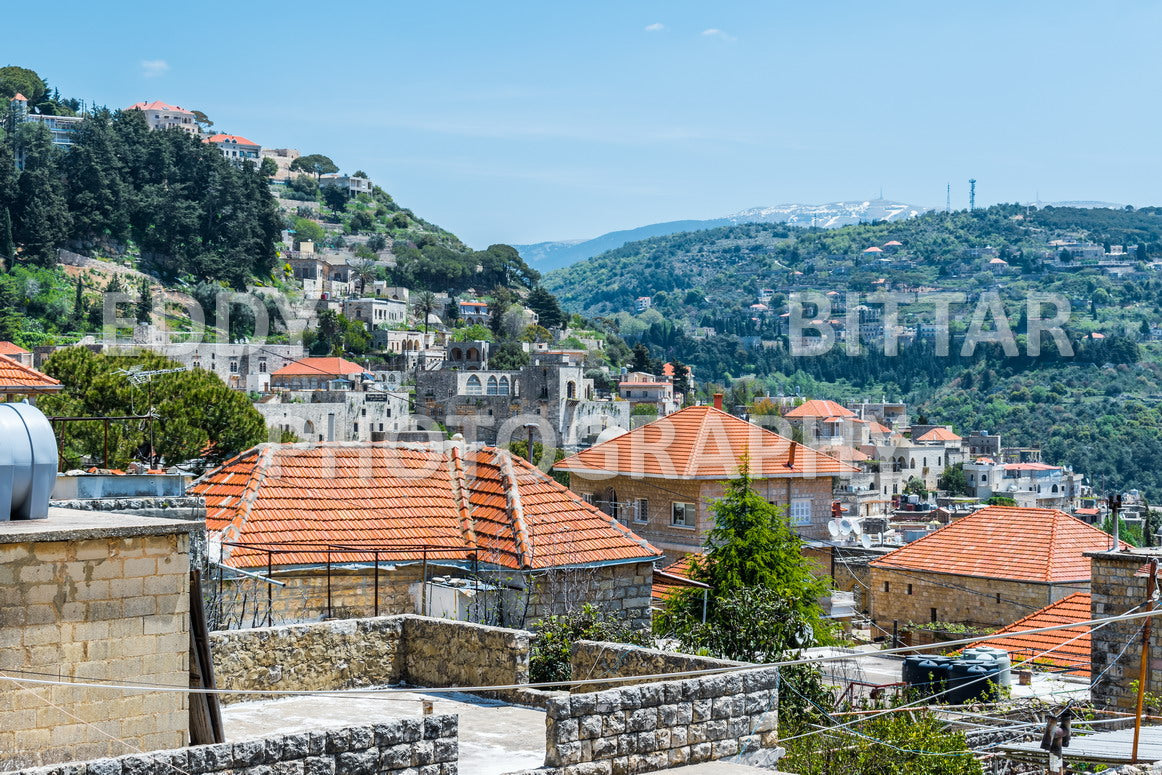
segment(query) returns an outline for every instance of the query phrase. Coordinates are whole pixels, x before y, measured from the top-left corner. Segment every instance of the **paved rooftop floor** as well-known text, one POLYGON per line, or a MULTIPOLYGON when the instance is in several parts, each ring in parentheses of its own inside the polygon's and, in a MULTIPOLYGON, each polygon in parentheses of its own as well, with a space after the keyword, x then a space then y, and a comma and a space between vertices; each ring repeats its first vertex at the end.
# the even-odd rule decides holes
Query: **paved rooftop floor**
MULTIPOLYGON (((416 692, 386 694, 382 697, 351 696, 293 697, 285 699, 231 704, 221 710, 227 740, 238 740, 273 734, 285 734, 315 729, 363 725, 387 719, 422 715, 421 700, 433 700, 435 714, 458 714, 459 720, 460 772, 466 775, 497 775, 543 766, 545 753, 545 715, 543 711, 459 693, 424 693, 420 690, 416 692)), ((727 775, 731 770, 692 771, 691 775, 727 775)))

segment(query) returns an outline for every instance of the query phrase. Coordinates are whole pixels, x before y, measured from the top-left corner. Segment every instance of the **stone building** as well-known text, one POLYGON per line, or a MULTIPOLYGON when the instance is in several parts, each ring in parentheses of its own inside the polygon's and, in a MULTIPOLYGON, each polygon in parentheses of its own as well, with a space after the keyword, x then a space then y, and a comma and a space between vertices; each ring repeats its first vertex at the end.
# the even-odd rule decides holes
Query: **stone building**
POLYGON ((150 130, 178 129, 193 135, 197 135, 201 132, 193 112, 184 108, 155 100, 151 102, 137 102, 124 110, 140 110, 144 115, 150 130))
POLYGON ((487 360, 482 361, 473 341, 450 344, 445 368, 416 372, 416 413, 461 431, 469 440, 505 444, 514 438, 526 438, 525 424, 537 424, 536 437, 558 448, 573 448, 591 442, 609 428, 624 429, 629 426, 629 403, 597 399, 592 380, 585 376, 584 356, 568 352, 550 352, 533 353, 529 364, 517 371, 489 370, 487 360), (463 360, 456 360, 458 350, 463 360))
POLYGON ((6 356, 0 354, 0 398, 6 401, 30 399, 34 401, 37 395, 57 393, 63 390, 63 385, 57 380, 33 368, 6 356))
MULTIPOLYGON (((1141 658, 1141 620, 1111 623, 1091 631, 1090 669, 1097 678, 1090 688, 1091 699, 1097 707, 1132 713, 1136 711, 1136 695, 1132 682, 1137 681, 1141 658)), ((1087 554, 1092 564, 1092 584, 1090 618, 1101 618, 1127 613, 1142 606, 1146 602, 1150 559, 1162 561, 1162 548, 1125 548, 1121 551, 1094 551, 1087 554)), ((1148 673, 1146 690, 1154 694, 1162 693, 1162 666, 1157 655, 1162 654, 1162 630, 1156 619, 1151 630, 1150 651, 1151 659, 1148 673)))
POLYGON ((395 326, 404 324, 407 319, 407 301, 385 298, 353 298, 342 301, 343 314, 348 318, 363 323, 368 330, 373 330, 381 326, 395 326))
POLYGON ((185 693, 142 690, 130 693, 86 686, 67 686, 70 681, 140 682, 149 685, 187 686, 189 681, 189 522, 98 512, 50 508, 47 519, 0 523, 0 669, 10 676, 53 677, 65 685, 42 687, 14 680, 0 682, 0 769, 5 770, 121 754, 129 749, 150 750, 181 748, 188 743, 189 715, 185 693))
POLYGON ((994 495, 1010 496, 1020 506, 1039 508, 1053 508, 1072 511, 1080 505, 1081 498, 1087 494, 1083 475, 1061 466, 1054 466, 1039 462, 1004 462, 995 458, 980 457, 964 464, 964 469, 970 492, 976 498, 985 500, 994 495))
MULTIPOLYGON (((448 610, 473 621, 519 625, 590 601, 613 611, 636 627, 648 627, 652 564, 662 554, 644 540, 524 460, 499 449, 455 442, 259 445, 199 479, 189 491, 206 498, 211 553, 233 568, 272 574, 284 586, 260 591, 249 600, 250 625, 391 613, 428 613, 437 595, 459 586, 463 597, 448 610)), ((238 611, 225 610, 220 618, 243 617, 238 611)))
POLYGON ((1109 547, 1112 539, 1102 531, 1058 510, 990 506, 953 522, 870 563, 870 616, 881 627, 890 628, 893 623, 960 623, 982 627, 1001 627, 1074 593, 1090 590, 1090 567, 1084 553, 1109 547))
POLYGON ((571 488, 657 545, 671 557, 701 550, 714 521, 708 505, 723 494, 728 481, 737 476, 744 457, 748 457, 754 488, 769 501, 786 508, 793 528, 806 538, 826 538, 826 522, 830 518, 834 478, 858 469, 715 408, 700 406, 685 409, 583 451, 556 464, 555 469, 569 473, 571 488))
POLYGON ((270 387, 274 389, 295 390, 312 390, 353 389, 359 385, 365 370, 362 365, 337 357, 306 357, 287 364, 272 373, 270 387))
POLYGON ((300 440, 313 442, 384 440, 399 432, 412 429, 408 393, 395 391, 309 390, 305 391, 284 391, 270 395, 254 405, 270 427, 293 432, 300 440))

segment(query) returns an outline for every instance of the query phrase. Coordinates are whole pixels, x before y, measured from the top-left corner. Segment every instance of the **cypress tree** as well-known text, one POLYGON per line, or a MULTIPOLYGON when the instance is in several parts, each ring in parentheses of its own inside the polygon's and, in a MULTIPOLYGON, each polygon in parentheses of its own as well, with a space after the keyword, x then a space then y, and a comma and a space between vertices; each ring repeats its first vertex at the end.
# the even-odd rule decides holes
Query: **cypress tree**
POLYGON ((10 213, 8 208, 4 206, 0 206, 0 258, 7 259, 12 259, 15 255, 15 246, 13 241, 12 226, 10 213))

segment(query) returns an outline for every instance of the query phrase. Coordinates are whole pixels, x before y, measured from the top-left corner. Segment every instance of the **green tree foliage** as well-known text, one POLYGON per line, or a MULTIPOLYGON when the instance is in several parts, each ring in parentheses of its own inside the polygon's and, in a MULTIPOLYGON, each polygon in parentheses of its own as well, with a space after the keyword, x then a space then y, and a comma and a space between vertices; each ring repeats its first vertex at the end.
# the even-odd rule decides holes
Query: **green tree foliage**
POLYGON ((566 323, 567 319, 560 307, 555 297, 541 286, 537 286, 529 294, 525 304, 538 315, 539 325, 549 329, 560 328, 566 323))
POLYGON ((362 355, 371 350, 371 336, 362 324, 332 310, 324 310, 319 314, 317 327, 304 331, 303 342, 313 356, 341 356, 345 354, 362 355))
POLYGON ((0 95, 6 102, 18 93, 22 93, 33 107, 42 101, 48 92, 48 83, 34 71, 26 68, 11 65, 0 68, 0 95))
POLYGON ((987 499, 987 505, 1008 506, 1016 506, 1016 502, 1015 499, 1009 496, 999 495, 993 495, 987 499))
POLYGON ((682 393, 686 398, 687 403, 691 400, 690 391, 690 371, 689 367, 680 361, 675 360, 672 363, 674 393, 682 393))
POLYGON ((58 154, 51 144, 48 130, 41 125, 25 124, 19 128, 17 139, 24 151, 25 167, 18 177, 14 206, 12 210, 13 236, 24 257, 41 266, 49 266, 55 263, 57 247, 63 244, 69 232, 71 221, 58 165, 58 154))
POLYGON ((966 475, 961 462, 945 468, 938 478, 937 483, 938 489, 946 492, 951 496, 965 496, 969 495, 970 490, 966 475))
POLYGON ((313 242, 317 245, 321 244, 325 238, 326 234, 322 226, 317 222, 307 218, 297 218, 295 221, 295 233, 296 241, 308 241, 313 242))
POLYGON ((327 156, 320 154, 309 154, 298 158, 292 161, 290 167, 291 171, 300 171, 315 175, 317 180, 323 174, 331 174, 339 171, 337 165, 327 156))
POLYGON ((454 329, 451 333, 451 339, 458 342, 475 341, 480 340, 490 342, 494 341, 494 336, 492 331, 487 327, 480 324, 473 324, 454 329))
POLYGON ((346 190, 337 186, 332 186, 328 185, 321 188, 321 195, 324 203, 328 207, 337 212, 341 212, 346 208, 349 197, 346 190))
POLYGON ((274 159, 269 157, 263 157, 259 167, 259 174, 266 178, 270 178, 277 174, 279 170, 278 166, 274 159))
POLYGON ((611 641, 652 647, 654 641, 648 632, 631 630, 621 619, 590 603, 585 603, 580 607, 559 615, 553 615, 535 622, 530 627, 534 634, 532 641, 529 660, 530 682, 537 683, 571 680, 571 662, 573 644, 579 640, 611 641))
POLYGON ((148 323, 153 312, 154 304, 151 281, 147 278, 142 278, 139 289, 139 296, 136 308, 136 319, 138 323, 148 323))
POLYGON ((914 476, 909 478, 904 487, 903 492, 906 495, 916 495, 922 498, 927 496, 927 489, 923 480, 914 476))
POLYGON ((529 353, 525 352, 518 341, 505 341, 490 349, 489 360, 489 367, 496 370, 517 370, 522 368, 530 362, 529 353))
MULTIPOLYGON (((144 385, 132 385, 123 371, 135 368, 146 370, 174 368, 180 364, 158 355, 107 356, 79 347, 60 349, 44 362, 44 371, 59 380, 66 386, 61 393, 42 397, 37 405, 49 415, 86 416, 146 414, 151 408, 158 416, 151 435, 156 460, 169 464, 201 459, 212 466, 266 439, 267 432, 263 419, 244 394, 230 389, 214 373, 199 369, 155 376, 144 385)), ((149 460, 151 437, 146 421, 112 423, 110 437, 110 465, 121 468, 133 460, 149 460)), ((85 455, 100 461, 103 451, 101 423, 73 423, 61 427, 61 452, 69 466, 80 465, 85 455)))

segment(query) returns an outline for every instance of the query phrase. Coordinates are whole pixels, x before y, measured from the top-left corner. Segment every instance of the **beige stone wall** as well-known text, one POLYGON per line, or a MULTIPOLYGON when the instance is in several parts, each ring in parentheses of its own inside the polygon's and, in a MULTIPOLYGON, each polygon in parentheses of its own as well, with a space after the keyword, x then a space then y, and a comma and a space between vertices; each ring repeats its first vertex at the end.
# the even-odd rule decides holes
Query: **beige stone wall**
MULTIPOLYGON (((1093 631, 1091 643, 1091 672, 1097 679, 1091 688, 1092 701, 1099 707, 1134 713, 1136 709, 1136 694, 1131 684, 1138 680, 1141 657, 1141 619, 1108 624, 1093 631)), ((1090 554, 1092 564, 1091 617, 1098 618, 1122 614, 1142 605, 1146 598, 1147 577, 1136 575, 1149 558, 1145 552, 1132 553, 1105 553, 1090 554)), ((1149 674, 1146 690, 1155 695, 1162 694, 1162 626, 1156 618, 1152 624, 1149 674)), ((1160 709, 1152 706, 1148 711, 1157 714, 1160 709)))
MULTIPOLYGON (((661 480, 618 476, 605 479, 587 479, 578 474, 570 473, 570 488, 581 494, 592 495, 597 505, 602 506, 612 491, 620 505, 618 517, 621 522, 664 552, 671 561, 687 553, 702 551, 707 534, 713 529, 713 517, 709 506, 724 495, 724 482, 699 480, 661 480), (672 506, 674 502, 694 503, 697 508, 695 527, 672 526, 672 506), (644 522, 635 520, 632 502, 645 498, 648 502, 648 517, 644 522)), ((802 537, 824 539, 829 537, 826 524, 830 518, 833 484, 831 477, 754 480, 754 489, 768 501, 787 508, 791 499, 811 499, 812 523, 794 527, 802 537)))
POLYGON ((935 621, 948 623, 961 623, 984 628, 994 628, 1007 625, 1074 592, 1088 590, 1088 583, 1068 586, 997 580, 957 575, 890 570, 872 565, 870 573, 870 615, 879 626, 890 629, 893 620, 920 624, 932 621, 932 609, 935 609, 935 621))
POLYGON ((647 629, 651 622, 650 610, 653 564, 645 562, 609 566, 544 572, 533 575, 533 592, 527 611, 520 620, 510 622, 515 626, 524 626, 551 615, 560 614, 579 607, 585 603, 590 603, 612 613, 636 629, 647 629))
MULTIPOLYGON (((0 669, 14 676, 188 686, 189 536, 185 534, 0 544, 0 669)), ((63 686, 40 686, 0 681, 0 769, 13 769, 63 761, 124 754, 129 751, 175 748, 187 744, 188 703, 185 693, 139 692, 63 686)))

